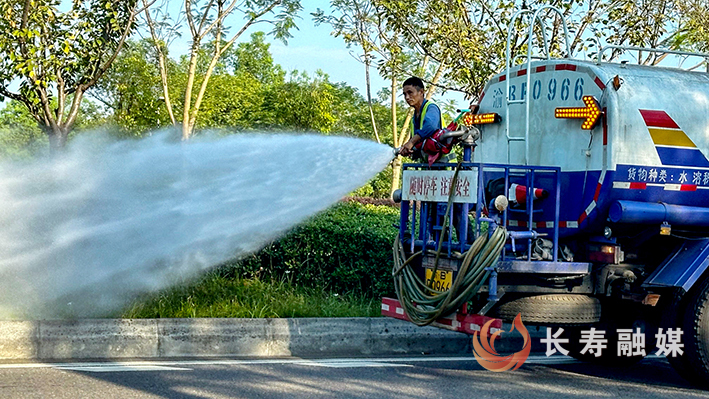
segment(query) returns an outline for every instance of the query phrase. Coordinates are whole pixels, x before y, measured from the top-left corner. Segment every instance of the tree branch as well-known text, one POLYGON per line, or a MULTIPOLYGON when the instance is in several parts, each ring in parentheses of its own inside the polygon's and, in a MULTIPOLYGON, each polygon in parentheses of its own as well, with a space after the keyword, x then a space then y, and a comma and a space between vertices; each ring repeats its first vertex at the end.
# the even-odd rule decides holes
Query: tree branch
POLYGON ((134 5, 125 28, 119 40, 117 47, 111 56, 103 65, 99 66, 93 77, 91 78, 85 83, 76 88, 76 92, 83 92, 87 89, 95 84, 108 69, 115 60, 120 52, 132 28, 133 23, 137 14, 136 13, 138 9, 138 1, 134 5))
POLYGON ((192 16, 191 4, 191 0, 185 0, 185 11, 186 17, 191 34, 193 38, 193 40, 197 40, 198 35, 198 31, 196 29, 192 16))
POLYGON ((72 129, 78 115, 80 108, 81 101, 83 97, 84 91, 77 91, 74 95, 70 111, 68 115, 65 123, 63 124, 64 130, 68 131, 72 129))
MULTIPOLYGON (((20 30, 24 31, 28 25, 28 21, 29 11, 31 7, 31 0, 25 0, 22 17, 21 23, 20 30)), ((20 42, 20 48, 22 55, 26 58, 28 58, 26 43, 24 36, 20 36, 19 40, 20 42)))
MULTIPOLYGON (((200 41, 215 27, 217 23, 222 20, 228 15, 229 15, 239 0, 234 0, 223 12, 218 14, 214 21, 203 31, 197 32, 200 41)), ((282 1, 280 0, 276 0, 272 5, 273 7, 282 1)))
POLYGON ((1 95, 10 99, 21 102, 22 103, 31 111, 36 108, 25 97, 17 93, 10 92, 5 86, 0 86, 0 95, 1 95))
MULTIPOLYGON (((154 48, 156 49, 158 56, 158 64, 160 73, 162 89, 163 89, 163 96, 172 126, 176 126, 176 121, 173 110, 169 93, 169 84, 167 74, 166 57, 159 42, 154 24, 146 5, 145 10, 145 15, 153 42, 154 48)), ((147 4, 147 0, 143 0, 143 4, 147 4)))
MULTIPOLYGON (((207 19, 208 19, 209 11, 211 7, 214 2, 214 0, 210 0, 206 7, 198 28, 197 31, 201 31, 207 19)), ((221 7, 221 2, 220 4, 220 9, 221 7)))

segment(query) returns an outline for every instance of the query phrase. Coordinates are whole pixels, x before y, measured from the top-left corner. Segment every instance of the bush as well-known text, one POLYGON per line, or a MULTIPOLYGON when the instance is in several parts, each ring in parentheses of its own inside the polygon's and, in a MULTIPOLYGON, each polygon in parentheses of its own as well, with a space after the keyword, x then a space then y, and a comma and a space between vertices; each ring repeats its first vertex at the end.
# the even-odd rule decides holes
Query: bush
POLYGON ((392 198, 382 198, 360 197, 347 197, 342 199, 343 202, 356 202, 365 205, 385 206, 392 207, 400 208, 399 204, 394 202, 392 198))
POLYGON ((392 261, 392 243, 398 230, 392 225, 398 222, 399 213, 397 207, 379 206, 352 201, 340 203, 303 224, 278 241, 272 243, 254 255, 233 263, 222 266, 219 271, 222 275, 238 277, 254 277, 262 279, 284 279, 297 287, 315 287, 341 294, 356 294, 374 298, 393 294, 393 283, 391 275, 392 261))
POLYGON ((181 318, 204 317, 268 318, 279 317, 371 317, 378 316, 380 312, 380 302, 372 298, 366 298, 362 296, 333 294, 317 288, 296 287, 284 281, 264 281, 256 279, 227 278, 214 273, 209 273, 190 284, 169 289, 160 293, 139 298, 120 315, 125 318, 181 318))
POLYGON ((366 184, 352 192, 351 195, 359 197, 368 197, 380 199, 389 198, 390 196, 391 183, 393 178, 393 169, 390 167, 386 167, 383 171, 379 173, 366 184))

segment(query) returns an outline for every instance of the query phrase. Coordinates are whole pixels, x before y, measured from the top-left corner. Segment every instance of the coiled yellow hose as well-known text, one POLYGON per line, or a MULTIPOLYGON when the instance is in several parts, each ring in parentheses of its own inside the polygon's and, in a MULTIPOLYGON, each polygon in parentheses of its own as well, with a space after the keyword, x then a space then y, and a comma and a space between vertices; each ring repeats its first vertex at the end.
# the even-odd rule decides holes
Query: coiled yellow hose
MULTIPOLYGON (((488 234, 481 234, 465 253, 456 277, 449 289, 444 291, 434 289, 421 280, 411 266, 412 261, 423 254, 420 250, 407 258, 398 234, 395 240, 393 248, 394 267, 392 273, 394 280, 397 297, 409 319, 416 325, 425 326, 437 319, 453 313, 476 294, 489 276, 489 272, 486 268, 494 267, 500 258, 500 254, 507 239, 507 230, 499 225, 488 239, 488 234)), ((445 228, 439 240, 432 276, 435 276, 445 234, 445 228)), ((443 225, 448 226, 447 220, 452 202, 452 194, 448 202, 448 207, 443 225)), ((454 187, 459 167, 455 173, 451 187, 454 187)))

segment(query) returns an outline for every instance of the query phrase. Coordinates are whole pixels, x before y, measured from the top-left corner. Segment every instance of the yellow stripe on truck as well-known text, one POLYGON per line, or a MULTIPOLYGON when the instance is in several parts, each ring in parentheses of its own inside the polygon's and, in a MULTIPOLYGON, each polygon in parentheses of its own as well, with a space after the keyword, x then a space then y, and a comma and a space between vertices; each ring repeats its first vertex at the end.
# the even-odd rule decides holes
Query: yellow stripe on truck
POLYGON ((681 147, 696 148, 696 145, 692 141, 682 130, 672 129, 648 128, 650 134, 655 145, 661 145, 681 147))

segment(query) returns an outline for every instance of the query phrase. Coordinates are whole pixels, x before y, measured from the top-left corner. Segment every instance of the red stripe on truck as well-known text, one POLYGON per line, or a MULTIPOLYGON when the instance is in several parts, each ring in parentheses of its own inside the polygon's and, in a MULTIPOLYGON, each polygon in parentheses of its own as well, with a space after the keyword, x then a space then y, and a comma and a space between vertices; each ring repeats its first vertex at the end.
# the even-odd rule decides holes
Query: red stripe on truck
POLYGON ((605 85, 598 77, 595 77, 594 81, 601 90, 604 90, 606 86, 605 85))
POLYGON ((584 214, 583 212, 579 218, 578 223, 580 224, 584 221, 587 216, 587 215, 584 211, 584 214))
POLYGON ((563 70, 576 71, 577 67, 576 65, 568 64, 558 64, 555 66, 555 70, 563 70))
POLYGON ((679 129, 679 127, 669 115, 665 111, 657 110, 642 110, 641 108, 640 112, 645 122, 648 127, 655 127, 668 128, 679 129))

